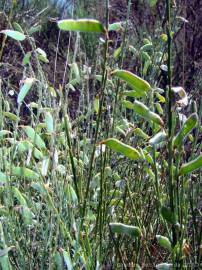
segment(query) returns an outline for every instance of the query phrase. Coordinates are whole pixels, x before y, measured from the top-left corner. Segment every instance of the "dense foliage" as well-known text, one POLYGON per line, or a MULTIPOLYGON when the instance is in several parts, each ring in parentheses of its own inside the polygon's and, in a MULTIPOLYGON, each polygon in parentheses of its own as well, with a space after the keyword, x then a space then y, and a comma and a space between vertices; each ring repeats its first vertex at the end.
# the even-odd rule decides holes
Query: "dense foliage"
MULTIPOLYGON (((73 13, 78 19, 63 19, 64 1, 51 1, 56 7, 52 14, 63 14, 56 22, 49 21, 42 11, 39 15, 40 5, 35 1, 28 12, 27 20, 21 18, 19 11, 24 14, 25 10, 14 1, 8 6, 5 0, 2 6, 3 27, 1 31, 0 64, 1 79, 0 84, 0 259, 1 269, 172 269, 200 269, 202 264, 201 201, 201 169, 202 165, 201 144, 201 125, 202 105, 199 99, 194 100, 194 91, 187 91, 184 76, 181 84, 174 84, 173 80, 177 54, 174 50, 175 34, 187 23, 173 1, 166 0, 164 6, 160 5, 164 14, 163 23, 159 18, 153 26, 153 35, 149 34, 146 27, 142 33, 131 19, 133 12, 132 1, 128 1, 125 9, 124 20, 111 19, 110 1, 106 0, 104 4, 90 1, 78 3, 73 13), (86 19, 87 14, 92 18, 99 10, 99 19, 86 19), (88 3, 90 7, 86 12, 83 8, 88 3)), ((147 1, 147 9, 154 13, 158 6, 156 1, 147 1)), ((140 7, 144 4, 139 0, 140 7)))

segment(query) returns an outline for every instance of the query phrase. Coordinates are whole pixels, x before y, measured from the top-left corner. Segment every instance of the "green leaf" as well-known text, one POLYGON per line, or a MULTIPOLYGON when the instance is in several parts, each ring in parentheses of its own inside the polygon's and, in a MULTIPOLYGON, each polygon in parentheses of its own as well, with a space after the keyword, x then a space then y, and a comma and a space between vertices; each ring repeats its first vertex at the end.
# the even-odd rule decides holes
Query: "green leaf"
POLYGON ((133 238, 137 237, 141 237, 142 234, 140 228, 135 226, 131 226, 120 223, 110 223, 110 228, 113 233, 124 234, 126 234, 132 237, 133 238))
POLYGON ((151 88, 150 84, 136 75, 128 71, 124 70, 115 70, 112 74, 120 79, 124 80, 131 88, 137 91, 141 91, 146 92, 150 90, 151 88))
POLYGON ((38 59, 43 62, 45 63, 49 63, 49 60, 47 59, 47 55, 45 51, 40 48, 37 48, 36 50, 38 59))
POLYGON ((47 130, 49 133, 53 133, 54 131, 54 123, 53 118, 50 112, 46 112, 45 115, 45 121, 47 129, 47 130))
POLYGON ((146 92, 145 92, 138 90, 132 90, 128 91, 124 91, 123 94, 125 96, 137 98, 144 97, 146 96, 146 92))
POLYGON ((8 177, 6 176, 7 175, 1 172, 0 173, 0 187, 2 184, 6 184, 8 180, 8 177))
POLYGON ((19 116, 18 118, 15 114, 8 112, 3 112, 3 114, 4 116, 12 121, 17 122, 15 121, 19 120, 19 116))
POLYGON ((170 251, 172 250, 171 244, 169 239, 166 237, 160 235, 156 235, 157 240, 160 246, 170 251))
POLYGON ((105 144, 106 145, 111 149, 119 153, 120 153, 126 157, 130 158, 131 159, 136 160, 141 158, 141 153, 140 155, 139 151, 132 147, 123 143, 120 141, 114 138, 110 138, 106 140, 101 142, 101 144, 105 144))
POLYGON ((158 133, 153 137, 149 140, 149 142, 151 145, 155 145, 161 143, 161 142, 166 140, 167 136, 166 132, 164 131, 162 131, 158 133))
POLYGON ((33 26, 28 30, 28 34, 31 36, 33 34, 37 32, 40 32, 42 30, 42 26, 40 25, 36 25, 38 26, 33 26))
POLYGON ((97 115, 99 111, 99 96, 96 96, 94 102, 93 103, 95 112, 96 112, 97 115))
POLYGON ((67 268, 67 270, 73 270, 73 267, 69 253, 67 251, 63 250, 62 254, 63 253, 64 262, 67 268))
POLYGON ((114 51, 113 56, 115 59, 119 57, 121 53, 122 49, 122 47, 119 47, 114 51))
POLYGON ((26 206, 22 206, 20 210, 21 216, 22 214, 24 224, 27 225, 32 225, 33 223, 33 219, 34 215, 30 209, 31 208, 29 208, 26 206))
POLYGON ((32 142, 35 145, 40 149, 42 149, 46 148, 45 142, 42 139, 35 131, 32 127, 28 126, 24 126, 23 129, 24 127, 25 132, 28 137, 32 142))
POLYGON ((19 177, 23 177, 29 179, 35 180, 39 179, 39 175, 37 173, 30 169, 25 167, 12 167, 11 171, 11 175, 19 177))
POLYGON ((155 7, 158 1, 159 0, 149 0, 149 6, 151 7, 155 7))
POLYGON ((23 101, 25 97, 31 88, 33 83, 36 80, 33 78, 28 78, 24 80, 24 83, 20 90, 20 92, 19 92, 17 100, 18 104, 21 104, 23 101))
POLYGON ((28 52, 24 55, 22 63, 22 65, 26 65, 29 64, 31 56, 32 56, 32 52, 30 52, 32 51, 28 52))
POLYGON ((59 252, 60 251, 56 251, 54 257, 54 261, 55 265, 54 269, 59 270, 63 269, 63 261, 61 256, 59 252))
POLYGON ((80 80, 80 74, 78 64, 75 62, 71 64, 71 68, 74 73, 76 80, 78 83, 80 80))
POLYGON ((6 130, 1 130, 0 133, 0 138, 4 137, 5 135, 12 134, 10 131, 6 130))
POLYGON ((173 269, 173 265, 169 263, 161 263, 157 265, 156 266, 157 270, 172 270, 173 269))
POLYGON ((157 114, 149 110, 150 109, 141 102, 137 101, 136 101, 133 103, 132 103, 129 101, 123 101, 122 103, 126 108, 134 110, 137 114, 145 119, 145 120, 152 121, 157 124, 163 126, 164 124, 164 123, 160 116, 157 114))
POLYGON ((124 23, 122 22, 114 22, 116 23, 109 24, 109 31, 119 31, 123 29, 122 24, 124 23))
POLYGON ((14 30, 15 30, 24 34, 24 32, 21 26, 19 26, 21 25, 16 22, 14 22, 13 25, 14 30))
POLYGON ((179 171, 179 175, 182 176, 180 175, 185 175, 189 173, 191 173, 196 170, 201 168, 202 166, 202 154, 195 159, 187 163, 182 165, 179 171))
POLYGON ((140 51, 144 52, 143 51, 145 52, 152 51, 153 47, 154 46, 150 43, 143 45, 140 49, 140 51))
POLYGON ((24 38, 26 38, 24 34, 18 31, 12 30, 4 30, 0 31, 0 33, 2 33, 8 36, 13 39, 18 41, 22 41, 26 39, 24 38))
POLYGON ((162 206, 161 209, 161 214, 164 219, 168 222, 172 224, 175 224, 175 217, 170 208, 165 206, 162 206))
POLYGON ((25 206, 27 206, 27 203, 24 197, 21 192, 20 192, 18 188, 14 187, 12 187, 12 192, 14 197, 17 199, 18 203, 19 204, 25 206))
POLYGON ((9 254, 8 253, 8 252, 16 247, 12 246, 10 247, 5 248, 3 249, 4 250, 0 249, 0 257, 2 257, 9 254))
POLYGON ((41 171, 42 176, 46 176, 47 175, 50 161, 51 160, 47 157, 45 157, 42 162, 42 166, 41 171))
POLYGON ((43 155, 41 151, 40 151, 35 147, 34 146, 31 142, 25 140, 23 141, 17 142, 17 148, 19 152, 19 153, 23 154, 22 153, 30 151, 33 151, 33 154, 35 158, 39 160, 43 158, 43 155))
POLYGON ((135 128, 133 132, 134 132, 134 134, 146 140, 150 139, 149 138, 149 137, 143 130, 139 128, 135 128))
POLYGON ((187 136, 196 126, 198 122, 198 115, 196 113, 192 113, 194 114, 191 114, 187 120, 186 120, 181 129, 174 139, 173 144, 174 146, 181 147, 181 146, 183 142, 183 141, 187 136))
POLYGON ((70 19, 66 20, 62 20, 58 21, 58 26, 60 30, 71 31, 90 32, 98 33, 103 34, 101 33, 105 34, 106 33, 106 29, 104 27, 99 21, 92 19, 79 19, 77 20, 70 19))

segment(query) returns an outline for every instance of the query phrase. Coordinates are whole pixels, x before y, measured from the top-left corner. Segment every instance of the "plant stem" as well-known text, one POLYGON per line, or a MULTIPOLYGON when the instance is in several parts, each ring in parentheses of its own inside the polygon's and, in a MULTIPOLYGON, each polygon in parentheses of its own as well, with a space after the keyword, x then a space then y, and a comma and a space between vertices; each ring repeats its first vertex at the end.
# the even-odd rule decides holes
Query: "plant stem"
MULTIPOLYGON (((175 214, 175 206, 174 193, 173 172, 173 148, 172 144, 173 138, 173 118, 172 105, 173 101, 172 88, 172 80, 171 59, 172 55, 171 51, 172 47, 171 26, 171 2, 170 0, 166 0, 166 6, 167 24, 167 28, 168 46, 167 50, 168 50, 168 98, 168 148, 168 161, 169 171, 168 184, 169 188, 170 206, 172 213, 175 214)), ((175 246, 177 242, 177 238, 176 231, 174 224, 172 226, 172 244, 173 248, 175 246)))

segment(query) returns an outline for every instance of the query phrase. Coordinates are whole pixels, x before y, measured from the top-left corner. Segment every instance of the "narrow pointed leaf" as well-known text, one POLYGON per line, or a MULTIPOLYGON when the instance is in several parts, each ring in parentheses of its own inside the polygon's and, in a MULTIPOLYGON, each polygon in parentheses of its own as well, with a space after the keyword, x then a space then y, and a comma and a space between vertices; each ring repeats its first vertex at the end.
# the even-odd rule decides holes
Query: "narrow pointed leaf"
POLYGON ((58 21, 58 26, 61 30, 70 31, 90 32, 98 33, 103 34, 101 33, 105 34, 106 33, 106 29, 104 27, 99 21, 92 19, 81 19, 77 20, 70 19, 66 20, 62 20, 58 21))
POLYGON ((201 168, 202 166, 202 154, 195 159, 187 163, 182 165, 179 171, 179 175, 185 175, 189 173, 191 173, 196 170, 201 168))
POLYGON ((26 36, 22 33, 18 31, 12 30, 3 30, 1 31, 0 32, 1 33, 2 33, 8 36, 13 39, 18 41, 22 41, 25 40, 26 36))
POLYGON ((112 75, 118 77, 118 78, 123 80, 133 89, 137 91, 141 91, 145 92, 149 91, 151 87, 150 84, 136 75, 128 71, 124 70, 114 70, 116 71, 112 72, 112 75))
POLYGON ((141 155, 138 150, 130 146, 125 144, 118 140, 114 138, 110 138, 106 140, 101 142, 101 144, 105 144, 106 145, 111 149, 131 159, 136 160, 141 158, 141 155))

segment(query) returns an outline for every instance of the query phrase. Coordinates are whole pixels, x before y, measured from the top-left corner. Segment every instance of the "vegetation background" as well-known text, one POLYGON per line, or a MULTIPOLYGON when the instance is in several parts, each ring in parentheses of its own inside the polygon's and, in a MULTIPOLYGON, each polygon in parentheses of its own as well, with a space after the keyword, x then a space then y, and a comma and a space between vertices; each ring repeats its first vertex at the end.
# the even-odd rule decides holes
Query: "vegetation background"
POLYGON ((0 269, 200 269, 202 265, 202 227, 201 176, 202 159, 201 152, 201 133, 202 55, 201 50, 202 34, 202 2, 195 0, 164 1, 148 0, 125 0, 31 1, 1 0, 0 5, 0 170, 0 269), (69 31, 75 21, 69 21, 62 27, 62 19, 72 19, 91 18, 97 21, 81 21, 73 27, 75 31, 69 31))

